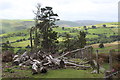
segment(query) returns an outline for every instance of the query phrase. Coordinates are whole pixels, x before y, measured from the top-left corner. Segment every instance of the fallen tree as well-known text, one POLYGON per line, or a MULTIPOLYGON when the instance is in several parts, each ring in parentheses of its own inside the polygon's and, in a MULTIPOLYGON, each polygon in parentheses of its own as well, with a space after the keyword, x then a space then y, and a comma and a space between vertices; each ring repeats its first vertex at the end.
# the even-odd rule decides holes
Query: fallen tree
POLYGON ((64 56, 61 56, 61 58, 55 58, 51 55, 49 55, 46 53, 42 54, 42 53, 43 52, 39 51, 36 53, 32 53, 34 54, 30 55, 26 52, 24 53, 20 56, 15 55, 13 61, 14 59, 13 63, 14 65, 25 66, 31 66, 32 68, 32 70, 33 74, 42 73, 46 73, 49 68, 52 69, 65 68, 66 67, 73 66, 83 68, 87 68, 85 69, 92 67, 90 66, 86 66, 82 64, 77 64, 73 62, 71 62, 68 60, 64 60, 64 56))

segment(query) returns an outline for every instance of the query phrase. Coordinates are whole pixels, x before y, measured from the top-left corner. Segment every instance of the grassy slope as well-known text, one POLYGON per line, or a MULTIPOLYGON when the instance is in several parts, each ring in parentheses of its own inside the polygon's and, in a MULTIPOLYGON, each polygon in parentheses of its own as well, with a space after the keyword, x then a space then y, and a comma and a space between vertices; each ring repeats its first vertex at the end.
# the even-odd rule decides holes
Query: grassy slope
MULTIPOLYGON (((31 71, 30 70, 26 70, 14 69, 15 71, 15 73, 10 73, 6 72, 5 75, 6 73, 7 77, 15 77, 13 76, 20 77, 27 76, 27 77, 42 78, 69 78, 67 77, 72 78, 87 78, 85 77, 90 78, 100 78, 104 76, 104 74, 91 74, 89 73, 93 70, 79 70, 71 69, 55 70, 49 70, 47 74, 42 74, 34 75, 36 76, 31 75, 31 71), (19 75, 16 75, 17 74, 19 75)), ((117 47, 118 43, 116 42, 112 43, 105 44, 105 48, 99 49, 98 47, 99 44, 97 44, 91 45, 96 49, 98 49, 102 52, 105 52, 109 50, 109 49, 113 49, 113 48, 117 49, 117 47)), ((112 34, 110 33, 112 32, 107 29, 101 28, 97 28, 99 29, 92 29, 88 30, 88 32, 93 33, 109 33, 112 34)), ((28 40, 26 41, 15 43, 13 43, 12 46, 14 46, 18 47, 19 46, 24 47, 28 45, 29 44, 30 44, 28 40)), ((14 38, 10 37, 12 38, 8 38, 8 40, 12 41, 16 41, 15 40, 23 38, 24 37, 12 37, 14 38)), ((55 30, 61 33, 65 32, 69 32, 69 30, 64 31, 63 32, 61 28, 59 28, 55 29, 55 30)), ((67 27, 66 29, 70 28, 71 29, 82 29, 82 27, 67 27)), ((97 35, 86 35, 88 36, 86 37, 93 38, 97 37, 97 35)), ((117 29, 115 28, 114 27, 113 31, 117 32, 117 29)), ((9 34, 1 34, 0 36, 4 36, 9 34)), ((112 26, 110 25, 114 23, 107 23, 107 25, 112 26)), ((70 33, 74 35, 77 33, 70 33)), ((24 38, 28 38, 28 34, 27 36, 24 38)), ((63 41, 62 40, 61 37, 59 40, 63 41)), ((108 65, 105 64, 106 68, 108 65)), ((23 31, 23 32, 27 32, 25 31, 27 30, 23 31)), ((101 24, 97 25, 98 26, 101 24)), ((10 34, 13 32, 9 33, 10 34)), ((106 34, 108 35, 110 34, 106 34)), ((4 76, 4 73, 3 74, 4 76)))
MULTIPOLYGON (((113 33, 116 33, 117 36, 117 33, 118 33, 118 29, 117 28, 109 29, 109 28, 97 28, 97 29, 89 29, 86 31, 92 34, 89 34, 87 35, 87 38, 95 38, 98 37, 98 35, 92 35, 93 33, 96 33, 96 34, 102 34, 102 33, 106 33, 107 36, 113 35, 113 33)), ((66 30, 62 30, 62 28, 60 27, 59 28, 56 28, 54 30, 60 33, 67 32, 69 33, 70 31, 74 29, 82 30, 83 29, 83 27, 65 27, 66 30)), ((8 34, 11 34, 12 32, 10 32, 6 34, 1 34, 0 36, 4 36, 8 34)), ((109 25, 107 25, 108 27, 115 23, 109 23, 109 25)), ((72 34, 72 35, 76 35, 77 33, 70 33, 70 34, 72 34)), ((102 25, 102 24, 95 25, 98 27, 99 25, 102 25)), ((14 39, 15 40, 20 37, 15 37, 16 39, 14 39)), ((13 37, 12 40, 8 38, 11 41, 13 40, 13 37)), ((21 32, 23 32, 22 30, 21 32)), ((108 23, 107 23, 108 24, 108 23)), ((89 27, 89 26, 88 26, 89 27)), ((19 31, 18 31, 19 32, 19 31)), ((25 31, 24 31, 25 32, 25 31)), ((27 31, 26 31, 27 32, 27 31)), ((115 35, 115 34, 114 34, 115 35)), ((6 41, 6 40, 5 41, 6 41)))
MULTIPOLYGON (((103 24, 105 24, 107 28, 108 27, 118 27, 118 22, 113 22, 109 23, 104 23, 98 24, 94 26, 101 27, 103 27, 103 24)), ((87 27, 89 27, 93 26, 91 25, 89 26, 87 27)))
POLYGON ((49 74, 44 75, 40 74, 42 75, 36 75, 33 77, 38 78, 40 77, 45 78, 102 78, 103 76, 103 74, 90 74, 91 70, 82 70, 68 69, 64 69, 62 70, 51 70, 47 73, 49 74))
POLYGON ((22 77, 26 78, 24 77, 31 78, 103 78, 104 76, 105 75, 101 73, 99 74, 90 74, 92 70, 93 69, 83 70, 79 70, 70 68, 64 69, 51 70, 50 68, 46 74, 42 74, 32 75, 31 69, 27 69, 30 67, 25 67, 27 68, 23 67, 15 66, 10 66, 13 64, 9 63, 6 63, 8 64, 3 63, 3 67, 4 65, 3 70, 3 74, 1 74, 5 76, 3 77, 10 78, 8 77, 13 78, 13 77, 16 78, 24 78, 22 77), (10 70, 11 68, 13 72, 14 70, 14 73, 6 72, 5 71, 7 68, 4 66, 9 66, 10 70))
POLYGON ((104 48, 99 48, 99 44, 94 44, 92 45, 94 49, 94 54, 95 52, 95 50, 99 50, 99 53, 110 53, 108 52, 112 49, 115 49, 115 51, 120 51, 119 46, 118 48, 118 44, 120 44, 120 41, 115 41, 117 42, 108 43, 104 44, 104 48))
POLYGON ((3 24, 0 26, 4 33, 5 32, 12 32, 20 30, 22 30, 32 27, 34 23, 33 20, 9 20, 3 19, 5 20, 1 20, 0 24, 1 23, 3 24))
MULTIPOLYGON (((111 35, 118 35, 118 28, 104 28, 101 26, 104 24, 108 25, 106 26, 109 27, 114 25, 114 27, 116 27, 117 22, 116 24, 116 22, 113 23, 105 23, 96 25, 97 27, 101 27, 100 28, 94 29, 88 29, 87 32, 91 34, 89 34, 88 33, 87 38, 96 38, 99 36, 97 35, 92 35, 93 33, 97 34, 101 34, 106 33, 104 34, 108 37, 111 35)), ((9 32, 4 34, 0 34, 0 37, 5 36, 9 34, 15 33, 22 32, 28 35, 23 37, 22 36, 12 37, 3 39, 2 42, 0 40, 0 43, 4 42, 6 42, 8 39, 10 42, 25 38, 26 39, 30 38, 29 37, 29 31, 27 30, 19 30, 21 31, 9 32)), ((70 31, 74 30, 72 29, 76 30, 76 28, 79 32, 79 30, 83 30, 83 27, 65 27, 65 31, 64 29, 63 31, 61 27, 57 27, 59 28, 55 28, 53 29, 59 33, 62 33, 67 32, 74 36, 78 35, 77 34, 77 32, 74 32, 70 33, 70 31)), ((30 41, 28 40, 26 41, 25 41, 13 43, 11 45, 15 47, 27 47, 25 46, 30 45, 30 41)), ((61 37, 57 40, 61 41, 64 39, 61 37)), ((14 23, 14 24, 18 21, 16 20, 10 23, 14 23)), ((32 21, 30 20, 20 20, 23 21, 32 21)), ((92 26, 88 26, 86 27, 90 27, 92 26)), ((6 22, 8 22, 7 19, 6 22)))
POLYGON ((93 70, 81 70, 69 69, 55 70, 50 70, 45 74, 39 74, 32 76, 34 75, 32 75, 30 70, 19 70, 15 69, 15 71, 16 73, 9 73, 7 72, 2 74, 8 75, 5 77, 11 77, 16 76, 13 78, 17 77, 21 78, 19 77, 23 77, 26 76, 24 77, 35 78, 103 78, 104 76, 104 74, 91 74, 89 73, 93 70), (15 74, 17 73, 18 75, 15 74))

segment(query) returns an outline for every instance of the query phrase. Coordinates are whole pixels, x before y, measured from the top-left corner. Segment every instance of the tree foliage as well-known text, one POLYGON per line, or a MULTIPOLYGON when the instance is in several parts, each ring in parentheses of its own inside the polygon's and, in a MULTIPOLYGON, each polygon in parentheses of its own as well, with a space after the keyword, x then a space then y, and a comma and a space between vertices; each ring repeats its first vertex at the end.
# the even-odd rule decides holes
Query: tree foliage
POLYGON ((66 51, 70 51, 72 47, 71 48, 72 43, 71 45, 72 41, 71 40, 71 35, 69 33, 65 33, 65 34, 64 38, 65 36, 64 40, 63 44, 64 42, 64 46, 66 49, 66 51))
POLYGON ((68 51, 80 48, 84 48, 84 47, 86 44, 86 36, 85 32, 81 31, 80 31, 78 35, 76 36, 78 37, 74 37, 72 40, 72 36, 70 34, 66 33, 65 36, 64 42, 64 46, 66 49, 66 51, 68 51))
POLYGON ((48 52, 55 51, 56 51, 57 46, 56 48, 56 46, 58 42, 57 37, 58 39, 57 34, 57 32, 53 31, 52 27, 53 28, 58 26, 55 25, 55 21, 60 20, 55 18, 59 15, 53 13, 52 7, 49 7, 41 8, 41 6, 39 3, 37 6, 37 11, 36 13, 34 12, 36 16, 35 19, 35 27, 33 27, 33 29, 35 33, 34 38, 35 36, 34 41, 34 47, 37 48, 41 48, 46 51, 48 52))
POLYGON ((84 31, 80 31, 78 36, 77 37, 77 44, 76 44, 78 48, 83 48, 86 44, 86 35, 84 31))

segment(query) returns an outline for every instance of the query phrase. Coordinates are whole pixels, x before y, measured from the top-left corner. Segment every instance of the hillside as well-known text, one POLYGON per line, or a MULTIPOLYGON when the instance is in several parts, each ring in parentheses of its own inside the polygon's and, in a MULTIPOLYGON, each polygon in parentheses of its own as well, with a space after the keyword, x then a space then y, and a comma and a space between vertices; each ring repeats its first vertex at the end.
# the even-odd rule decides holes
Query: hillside
POLYGON ((76 22, 72 21, 66 21, 62 20, 55 23, 61 27, 71 27, 82 26, 82 25, 76 22))
MULTIPOLYGON (((58 32, 59 39, 58 37, 59 43, 61 43, 63 42, 65 37, 64 38, 65 33, 69 33, 71 37, 71 39, 76 39, 74 38, 78 35, 79 31, 83 31, 87 33, 86 34, 87 45, 89 45, 93 46, 93 57, 96 52, 96 50, 99 50, 99 55, 108 55, 109 51, 112 49, 113 49, 117 52, 120 51, 120 50, 118 47, 118 39, 120 42, 119 34, 118 36, 118 31, 117 22, 113 22, 115 23, 105 23, 93 25, 97 27, 92 27, 92 25, 88 26, 86 26, 86 28, 82 26, 74 27, 61 27, 53 28, 54 31, 58 32), (98 47, 100 43, 104 43, 104 48, 100 48, 98 47), (104 28, 103 24, 107 24, 106 25, 104 28)), ((104 77, 104 73, 96 74, 89 74, 94 70, 90 69, 84 69, 80 68, 80 70, 78 67, 74 68, 69 68, 69 67, 65 69, 57 69, 51 70, 50 68, 46 74, 42 74, 32 75, 31 72, 31 66, 21 67, 23 66, 13 66, 13 64, 11 63, 2 63, 3 69, 3 74, 2 74, 4 78, 12 77, 23 78, 69 78, 87 78, 85 77, 94 78, 100 78, 104 77), (5 67, 8 66, 10 67, 5 67), (54 76, 55 75, 57 76, 54 76)), ((0 34, 0 46, 4 47, 4 48, 1 49, 5 49, 5 47, 4 45, 6 44, 10 46, 8 48, 13 51, 14 54, 19 54, 17 55, 23 54, 26 50, 29 51, 30 49, 30 42, 29 29, 26 28, 30 28, 29 26, 33 25, 32 21, 27 21, 15 22, 17 21, 9 23, 12 25, 15 24, 16 26, 13 26, 6 25, 7 28, 4 28, 5 30, 8 29, 9 31, 11 27, 12 28, 14 32, 9 32, 2 34, 0 34), (18 27, 19 29, 16 29, 16 28, 17 24, 14 23, 18 23, 19 25, 18 27), (24 28, 19 24, 25 25, 24 29, 20 29, 22 28, 24 28), (9 30, 8 27, 9 27, 10 27, 9 30), (29 25, 30 24, 32 25, 29 25)), ((105 63, 102 64, 102 67, 107 70, 109 68, 109 64, 105 62, 105 63)), ((71 61, 75 62, 81 62, 81 59, 75 58, 77 59, 71 59, 71 61)), ((90 64, 87 64, 83 66, 87 66, 90 64)), ((58 52, 60 52, 59 50, 58 52)), ((7 24, 7 21, 6 22, 7 24)), ((34 41, 33 42, 34 44, 34 41)))
MULTIPOLYGON (((1 33, 0 34, 3 33, 10 32, 14 32, 14 31, 27 29, 33 26, 34 24, 34 20, 10 20, 2 19, 0 23, 2 24, 0 27, 1 27, 0 31, 1 33)), ((94 25, 100 23, 106 23, 102 21, 85 20, 73 21, 67 21, 61 20, 57 22, 56 21, 56 25, 60 26, 61 27, 75 27, 79 26, 92 25, 90 24, 94 25)))
POLYGON ((94 25, 104 23, 110 23, 105 21, 101 21, 89 20, 77 20, 79 21, 75 21, 83 26, 94 25))
MULTIPOLYGON (((92 24, 91 26, 86 26, 86 28, 85 30, 83 26, 81 27, 64 27, 64 30, 62 27, 54 28, 55 31, 59 33, 58 34, 59 38, 58 39, 60 42, 63 41, 64 37, 64 35, 66 32, 70 34, 72 37, 72 38, 76 37, 79 31, 81 30, 86 32, 86 37, 88 46, 89 44, 104 43, 108 43, 120 40, 118 35, 118 31, 117 22, 112 22, 114 23, 106 23, 94 25, 96 26, 96 28, 92 28, 92 24), (103 24, 106 24, 106 27, 103 27, 103 24)), ((2 41, 0 40, 0 46, 1 45, 3 44, 1 43, 6 43, 8 41, 10 42, 11 46, 15 47, 15 52, 21 48, 25 49, 25 47, 26 47, 31 44, 30 43, 29 29, 25 29, 23 30, 21 29, 16 30, 16 28, 15 26, 11 26, 9 27, 13 29, 10 31, 12 31, 14 32, 10 32, 6 33, 0 35, 0 39, 3 39, 2 40, 2 41), (17 31, 13 31, 15 30, 17 31)), ((17 23, 19 24, 22 23, 22 25, 25 25, 26 21, 16 22, 18 21, 11 21, 11 23, 9 24, 14 25, 12 24, 18 25, 14 23, 17 23)), ((27 21, 28 25, 30 23, 32 25, 34 24, 29 22, 33 22, 31 21, 27 21)), ((31 26, 29 25, 28 27, 27 23, 25 28, 29 28, 31 26)), ((21 28, 23 27, 19 27, 17 28, 21 28)), ((5 27, 3 30, 6 29, 5 27)), ((8 27, 7 25, 6 27, 8 27)), ((9 30, 11 29, 7 29, 9 30)), ((6 22, 7 24, 7 21, 6 22)))
POLYGON ((2 33, 11 32, 13 32, 19 30, 23 30, 29 28, 34 25, 34 24, 33 20, 1 20, 2 25, 0 27, 3 27, 0 29, 0 33, 2 31, 2 33), (1 29, 2 29, 3 30, 1 30, 1 29))

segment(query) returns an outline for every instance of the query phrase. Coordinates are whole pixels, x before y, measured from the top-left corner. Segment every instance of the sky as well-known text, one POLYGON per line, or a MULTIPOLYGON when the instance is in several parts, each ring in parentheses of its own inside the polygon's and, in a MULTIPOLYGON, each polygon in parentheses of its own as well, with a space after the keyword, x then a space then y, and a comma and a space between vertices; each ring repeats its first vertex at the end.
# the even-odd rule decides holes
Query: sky
POLYGON ((81 20, 89 20, 106 21, 112 21, 114 22, 118 20, 118 4, 119 0, 0 0, 0 19, 34 19, 35 14, 34 16, 33 10, 34 11, 36 11, 36 7, 37 3, 40 3, 42 7, 48 6, 53 7, 53 11, 59 15, 59 19, 64 20, 74 21, 81 20))

